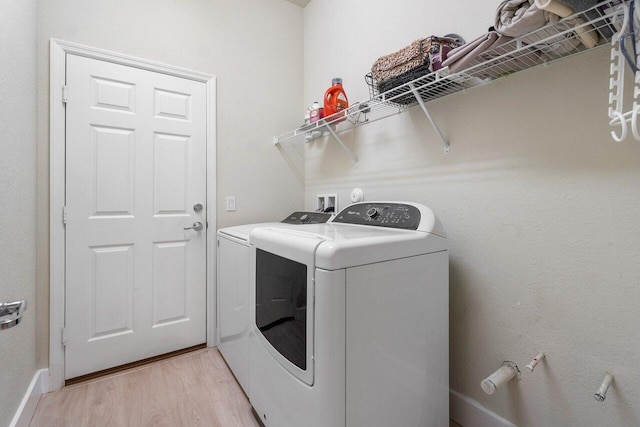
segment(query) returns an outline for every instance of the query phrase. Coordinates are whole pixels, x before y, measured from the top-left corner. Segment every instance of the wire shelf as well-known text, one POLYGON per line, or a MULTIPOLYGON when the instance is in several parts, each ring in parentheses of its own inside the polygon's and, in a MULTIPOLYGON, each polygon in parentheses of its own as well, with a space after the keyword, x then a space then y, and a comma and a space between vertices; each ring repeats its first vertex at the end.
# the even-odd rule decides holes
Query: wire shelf
POLYGON ((510 75, 599 47, 609 44, 614 35, 618 32, 624 13, 622 3, 629 3, 634 0, 612 0, 599 3, 591 8, 572 15, 519 37, 511 39, 497 47, 478 56, 463 70, 451 73, 447 67, 422 76, 379 94, 376 83, 369 73, 365 78, 370 89, 370 97, 369 101, 353 104, 347 109, 309 125, 304 126, 274 138, 275 144, 294 138, 323 130, 330 126, 333 134, 338 133, 400 113, 412 106, 419 104, 426 110, 424 103, 491 82, 510 75))

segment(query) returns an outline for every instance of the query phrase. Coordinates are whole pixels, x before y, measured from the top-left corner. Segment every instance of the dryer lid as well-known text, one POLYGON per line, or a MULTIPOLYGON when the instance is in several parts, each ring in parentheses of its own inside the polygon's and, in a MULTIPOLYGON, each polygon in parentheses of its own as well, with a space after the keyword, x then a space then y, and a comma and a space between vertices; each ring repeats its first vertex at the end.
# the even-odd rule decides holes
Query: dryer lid
POLYGON ((248 243, 250 234, 254 229, 264 227, 277 226, 281 223, 275 222, 271 222, 269 223, 264 223, 248 224, 242 225, 223 228, 218 230, 218 235, 229 236, 243 241, 248 243))

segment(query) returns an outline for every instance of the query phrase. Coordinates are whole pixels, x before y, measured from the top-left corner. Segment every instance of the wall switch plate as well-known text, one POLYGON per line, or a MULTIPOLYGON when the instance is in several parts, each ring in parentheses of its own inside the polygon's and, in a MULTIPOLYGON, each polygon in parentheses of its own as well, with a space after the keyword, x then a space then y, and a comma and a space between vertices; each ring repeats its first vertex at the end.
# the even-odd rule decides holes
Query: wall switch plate
POLYGON ((317 197, 316 211, 321 212, 337 213, 338 209, 338 194, 318 194, 317 197))
POLYGON ((226 211, 236 211, 236 201, 235 196, 230 196, 226 197, 226 211))

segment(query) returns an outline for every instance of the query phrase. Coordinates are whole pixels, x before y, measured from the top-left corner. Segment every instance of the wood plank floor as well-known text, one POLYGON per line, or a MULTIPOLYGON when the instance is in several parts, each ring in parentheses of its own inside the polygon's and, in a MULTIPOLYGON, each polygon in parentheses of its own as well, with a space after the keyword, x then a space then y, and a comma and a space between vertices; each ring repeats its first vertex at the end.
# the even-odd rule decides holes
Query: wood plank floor
POLYGON ((231 427, 260 426, 252 414, 249 402, 217 350, 212 348, 197 351, 101 378, 70 386, 42 396, 30 425, 31 427, 140 426, 192 426, 231 427))
MULTIPOLYGON (((191 427, 203 426, 212 427, 249 427, 260 426, 253 416, 247 398, 226 365, 216 348, 208 348, 177 356, 147 365, 70 386, 42 396, 29 427, 126 427, 152 426, 191 427)), ((462 427, 452 421, 450 427, 462 427)))

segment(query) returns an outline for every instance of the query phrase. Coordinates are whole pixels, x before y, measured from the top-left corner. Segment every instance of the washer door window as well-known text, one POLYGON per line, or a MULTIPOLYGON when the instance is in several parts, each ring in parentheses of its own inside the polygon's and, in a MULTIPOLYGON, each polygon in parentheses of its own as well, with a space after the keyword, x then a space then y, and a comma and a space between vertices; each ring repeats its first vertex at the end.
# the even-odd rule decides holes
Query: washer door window
POLYGON ((306 265, 260 249, 256 249, 256 298, 255 313, 256 325, 260 335, 265 339, 272 348, 271 353, 289 370, 300 377, 308 377, 301 372, 309 372, 308 359, 308 344, 312 340, 311 333, 312 329, 308 321, 308 314, 312 309, 308 310, 307 302, 311 300, 308 287, 310 273, 306 265))

